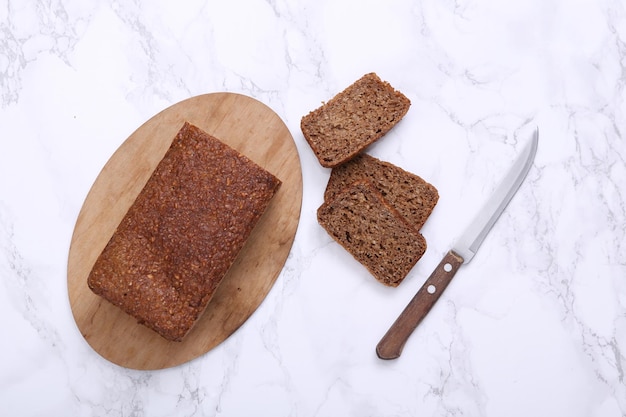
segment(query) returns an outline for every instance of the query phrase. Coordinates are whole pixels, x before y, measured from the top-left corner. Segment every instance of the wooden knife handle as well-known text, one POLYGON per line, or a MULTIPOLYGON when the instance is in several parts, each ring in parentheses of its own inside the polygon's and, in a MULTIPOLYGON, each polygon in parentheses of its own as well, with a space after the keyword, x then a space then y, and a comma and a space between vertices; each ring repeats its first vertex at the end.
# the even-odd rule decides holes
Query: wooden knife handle
POLYGON ((408 338, 437 301, 456 273, 459 268, 463 263, 463 259, 453 251, 449 251, 444 257, 400 315, 377 345, 376 350, 378 357, 382 359, 395 359, 399 357, 408 338))

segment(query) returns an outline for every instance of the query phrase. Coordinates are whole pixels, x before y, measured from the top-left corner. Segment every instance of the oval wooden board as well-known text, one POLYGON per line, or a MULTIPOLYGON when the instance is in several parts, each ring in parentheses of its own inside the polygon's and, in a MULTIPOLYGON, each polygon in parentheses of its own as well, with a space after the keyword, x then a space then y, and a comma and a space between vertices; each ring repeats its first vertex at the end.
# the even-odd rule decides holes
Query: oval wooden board
POLYGON ((292 246, 299 220, 302 198, 302 174, 297 149, 288 128, 269 107, 247 96, 230 93, 214 93, 191 98, 167 108, 146 122, 123 143, 106 164, 92 186, 79 213, 72 238, 68 258, 68 290, 70 304, 77 326, 88 343, 103 357, 120 366, 137 369, 161 369, 182 364, 207 352, 227 338, 247 320, 265 298, 281 271, 292 246), (144 326, 137 323, 135 319, 93 293, 87 286, 87 277, 96 260, 124 215, 169 147, 174 137, 185 121, 195 125, 233 147, 281 179, 282 185, 200 319, 182 342, 170 342, 144 326))

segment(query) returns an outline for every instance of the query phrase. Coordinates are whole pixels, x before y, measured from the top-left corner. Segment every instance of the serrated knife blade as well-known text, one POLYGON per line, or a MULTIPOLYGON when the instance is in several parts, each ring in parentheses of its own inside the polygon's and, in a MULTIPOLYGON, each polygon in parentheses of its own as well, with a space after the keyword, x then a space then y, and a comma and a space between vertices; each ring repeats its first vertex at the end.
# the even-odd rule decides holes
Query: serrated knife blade
POLYGON ((537 150, 539 132, 536 128, 530 140, 524 147, 497 188, 484 204, 450 250, 446 253, 441 261, 377 345, 376 350, 378 357, 382 359, 395 359, 399 357, 406 342, 417 326, 431 309, 462 265, 470 262, 487 235, 523 182, 532 165, 537 150))

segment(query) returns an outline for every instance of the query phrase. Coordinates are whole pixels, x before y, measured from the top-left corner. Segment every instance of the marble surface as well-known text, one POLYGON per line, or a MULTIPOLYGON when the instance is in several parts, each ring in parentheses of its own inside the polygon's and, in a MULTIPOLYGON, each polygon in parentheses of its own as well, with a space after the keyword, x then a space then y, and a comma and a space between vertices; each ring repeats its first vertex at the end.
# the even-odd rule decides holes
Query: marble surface
POLYGON ((0 328, 0 416, 339 416, 520 416, 617 417, 626 415, 626 5, 618 0, 409 1, 306 0, 158 1, 0 0, 0 328), (291 254, 273 289, 255 314, 231 337, 208 353, 182 366, 158 371, 133 371, 108 363, 90 348, 75 327, 67 295, 66 262, 74 223, 87 192, 106 161, 128 135, 159 111, 190 96, 226 90, 252 96, 273 108, 290 128, 300 154, 304 191, 301 219, 291 254), (362 75, 373 70, 407 95, 413 103, 405 119, 368 151, 419 175, 439 188, 441 200, 423 230, 429 249, 399 288, 381 286, 325 233, 314 218, 330 171, 319 165, 299 130, 300 118, 362 75), (527 179, 470 264, 465 265, 395 361, 378 360, 375 345, 494 187, 536 126, 541 130, 538 154, 527 179))

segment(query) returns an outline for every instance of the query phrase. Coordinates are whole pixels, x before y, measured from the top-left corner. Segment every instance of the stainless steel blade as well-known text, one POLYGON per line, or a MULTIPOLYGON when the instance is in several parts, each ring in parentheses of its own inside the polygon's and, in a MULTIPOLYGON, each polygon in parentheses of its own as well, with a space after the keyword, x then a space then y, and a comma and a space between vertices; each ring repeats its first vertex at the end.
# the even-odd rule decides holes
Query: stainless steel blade
POLYGON ((537 150, 539 133, 537 128, 517 159, 495 191, 477 213, 475 217, 460 237, 451 250, 463 258, 464 263, 470 262, 492 227, 517 191, 529 171, 534 159, 537 150))
POLYGON ((486 236, 513 196, 517 191, 530 169, 536 153, 538 142, 538 128, 493 194, 487 201, 451 250, 446 254, 377 345, 376 351, 379 358, 387 360, 399 357, 408 338, 432 308, 458 271, 462 264, 470 262, 486 236))

